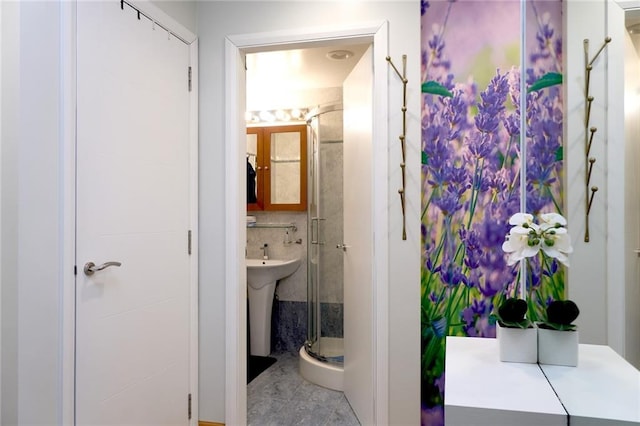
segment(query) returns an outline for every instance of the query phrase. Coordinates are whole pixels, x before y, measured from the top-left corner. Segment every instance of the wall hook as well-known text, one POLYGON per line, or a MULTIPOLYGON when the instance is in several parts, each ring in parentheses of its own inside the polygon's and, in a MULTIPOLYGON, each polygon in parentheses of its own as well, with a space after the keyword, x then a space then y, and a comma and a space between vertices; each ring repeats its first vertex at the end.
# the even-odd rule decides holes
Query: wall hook
POLYGON ((400 196, 403 221, 402 234, 402 239, 407 240, 406 227, 406 218, 405 207, 406 199, 405 195, 406 181, 406 173, 405 169, 406 165, 406 135, 407 89, 406 67, 407 55, 402 55, 403 69, 402 74, 395 66, 389 56, 385 57, 387 61, 401 80, 403 84, 403 101, 401 110, 402 112, 402 132, 399 138, 401 146, 402 156, 402 161, 400 164, 402 179, 402 186, 398 191, 400 196))
POLYGON ((589 230, 589 216, 595 194, 598 190, 597 186, 590 186, 590 181, 593 169, 593 166, 596 161, 595 157, 590 157, 590 153, 595 133, 597 132, 597 127, 589 127, 591 108, 594 97, 590 95, 590 75, 594 64, 599 55, 611 41, 611 37, 606 37, 603 43, 592 59, 589 58, 589 39, 584 39, 585 84, 585 230, 584 241, 588 243, 590 239, 589 230))

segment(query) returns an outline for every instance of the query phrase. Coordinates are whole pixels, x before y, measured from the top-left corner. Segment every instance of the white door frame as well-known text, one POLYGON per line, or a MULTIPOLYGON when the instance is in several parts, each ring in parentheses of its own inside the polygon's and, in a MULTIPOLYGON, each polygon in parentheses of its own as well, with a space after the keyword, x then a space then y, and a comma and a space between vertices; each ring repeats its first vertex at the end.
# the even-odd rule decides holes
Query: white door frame
POLYGON ((374 414, 377 424, 388 424, 388 369, 388 327, 389 315, 388 292, 389 285, 388 196, 389 169, 388 160, 388 66, 386 59, 388 52, 388 22, 382 21, 355 25, 321 29, 289 30, 228 36, 225 41, 225 173, 226 179, 225 204, 225 245, 226 249, 225 268, 225 325, 225 424, 246 425, 247 396, 246 391, 246 270, 245 262, 246 216, 245 192, 246 176, 243 164, 245 152, 245 130, 244 113, 245 107, 244 68, 239 65, 238 58, 247 53, 287 48, 300 48, 339 43, 373 43, 374 60, 373 107, 374 134, 372 168, 376 171, 372 183, 373 207, 370 213, 375 231, 373 236, 374 252, 372 278, 373 296, 372 340, 374 344, 373 362, 374 404, 374 414))
MULTIPOLYGON (((61 326, 62 330, 62 348, 61 361, 62 367, 60 424, 73 425, 75 421, 75 277, 74 270, 76 245, 75 240, 76 205, 75 192, 76 158, 75 154, 76 138, 76 61, 77 55, 76 44, 77 40, 76 23, 76 1, 61 2, 61 65, 62 69, 61 120, 62 128, 60 146, 62 169, 60 173, 60 181, 63 209, 61 231, 63 244, 61 262, 63 266, 62 287, 60 291, 62 310, 61 326)), ((189 43, 192 72, 192 87, 190 103, 190 219, 192 234, 192 253, 190 257, 190 323, 190 391, 192 395, 192 414, 191 425, 198 425, 198 167, 198 40, 194 34, 147 0, 126 0, 141 11, 189 43)))

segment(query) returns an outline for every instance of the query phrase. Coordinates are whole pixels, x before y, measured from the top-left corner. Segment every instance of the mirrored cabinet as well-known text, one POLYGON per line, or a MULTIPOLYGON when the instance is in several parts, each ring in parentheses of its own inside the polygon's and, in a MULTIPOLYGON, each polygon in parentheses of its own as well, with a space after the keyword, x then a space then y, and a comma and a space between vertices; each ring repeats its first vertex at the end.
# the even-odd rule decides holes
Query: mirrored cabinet
POLYGON ((307 165, 306 161, 307 147, 307 134, 306 125, 292 125, 288 126, 247 127, 247 210, 252 211, 258 210, 275 211, 304 211, 307 207, 307 165))

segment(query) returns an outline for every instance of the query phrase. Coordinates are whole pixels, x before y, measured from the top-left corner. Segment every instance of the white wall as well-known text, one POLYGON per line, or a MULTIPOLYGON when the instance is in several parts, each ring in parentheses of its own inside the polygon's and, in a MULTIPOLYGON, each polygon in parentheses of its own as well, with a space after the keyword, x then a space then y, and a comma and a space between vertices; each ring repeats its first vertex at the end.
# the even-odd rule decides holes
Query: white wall
POLYGON ((224 421, 224 333, 225 246, 224 241, 224 169, 224 36, 229 35, 301 28, 317 27, 384 20, 390 21, 389 52, 395 63, 400 65, 402 54, 408 54, 407 203, 408 241, 401 240, 402 220, 397 190, 401 185, 400 168, 401 156, 398 138, 401 132, 402 85, 396 75, 390 72, 389 91, 391 115, 389 125, 389 164, 391 180, 389 184, 390 242, 390 321, 390 361, 389 380, 390 424, 419 424, 420 367, 419 363, 420 261, 420 83, 420 3, 414 0, 386 2, 269 2, 203 2, 198 4, 198 28, 200 43, 200 73, 201 77, 200 106, 200 210, 201 241, 200 284, 201 311, 200 337, 200 420, 224 421))
POLYGON ((583 39, 590 38, 590 59, 597 52, 605 38, 604 20, 606 5, 604 1, 570 1, 565 3, 567 20, 565 24, 566 39, 564 48, 566 57, 565 90, 568 95, 565 99, 566 159, 567 174, 565 190, 567 195, 569 228, 573 241, 574 252, 571 258, 571 266, 568 272, 569 297, 577 303, 581 311, 578 321, 581 341, 587 343, 606 344, 607 319, 606 300, 606 204, 607 191, 605 178, 606 166, 606 52, 601 54, 591 73, 590 93, 594 96, 591 112, 590 125, 598 128, 589 155, 597 159, 593 169, 590 186, 596 185, 600 189, 595 195, 590 215, 590 242, 584 243, 585 221, 585 195, 584 118, 585 104, 584 95, 585 75, 583 39))
POLYGON ((624 248, 625 236, 624 213, 625 209, 624 106, 624 11, 614 0, 571 0, 566 3, 565 51, 566 67, 565 71, 567 156, 567 193, 569 225, 574 247, 569 274, 569 297, 577 303, 581 311, 578 322, 581 343, 607 344, 621 354, 625 354, 625 261, 624 248), (584 242, 585 217, 584 96, 585 73, 583 39, 590 39, 589 58, 593 57, 608 35, 613 39, 595 63, 591 74, 590 93, 594 98, 589 125, 598 128, 589 156, 597 158, 589 186, 598 186, 599 190, 595 195, 590 216, 590 242, 584 242))
POLYGON ((197 2, 192 0, 152 0, 151 3, 152 3, 193 33, 197 35, 197 2))
POLYGON ((625 141, 624 98, 624 48, 626 32, 625 23, 625 11, 613 0, 607 0, 605 28, 607 35, 612 38, 607 57, 607 133, 606 152, 607 170, 606 174, 607 188, 607 240, 606 244, 607 260, 607 344, 624 356, 626 351, 625 326, 626 306, 625 239, 627 231, 625 227, 625 194, 627 190, 625 179, 625 141))
POLYGON ((60 234, 61 212, 59 176, 60 92, 60 4, 44 3, 7 3, 3 4, 2 77, 2 196, 2 388, 2 424, 50 424, 58 421, 61 407, 60 378, 61 334, 60 328, 61 238, 60 234))

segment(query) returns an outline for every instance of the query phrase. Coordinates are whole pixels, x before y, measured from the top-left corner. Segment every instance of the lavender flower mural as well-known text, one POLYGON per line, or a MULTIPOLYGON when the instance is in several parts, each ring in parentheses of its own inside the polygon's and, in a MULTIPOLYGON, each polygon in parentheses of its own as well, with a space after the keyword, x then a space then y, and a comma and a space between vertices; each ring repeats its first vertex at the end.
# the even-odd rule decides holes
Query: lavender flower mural
MULTIPOLYGON (((509 265, 501 246, 510 229, 509 218, 520 210, 521 196, 526 197, 527 212, 534 214, 556 212, 562 214, 562 93, 560 83, 562 78, 561 5, 560 0, 535 2, 527 0, 526 28, 520 28, 520 1, 443 1, 421 2, 422 24, 422 158, 423 178, 421 308, 422 338, 422 423, 426 425, 444 425, 444 348, 446 335, 485 337, 495 337, 495 325, 489 316, 500 298, 515 294, 519 281, 519 264, 509 265), (522 132, 526 151, 526 194, 521 194, 520 184, 522 132), (527 64, 520 65, 520 35, 525 30, 527 64), (526 130, 521 131, 520 96, 526 96, 526 130), (527 94, 521 94, 521 78, 526 80, 527 94)), ((530 319, 537 319, 549 303, 564 293, 564 269, 553 260, 552 265, 540 265, 537 258, 531 258, 526 269, 530 319)))

